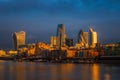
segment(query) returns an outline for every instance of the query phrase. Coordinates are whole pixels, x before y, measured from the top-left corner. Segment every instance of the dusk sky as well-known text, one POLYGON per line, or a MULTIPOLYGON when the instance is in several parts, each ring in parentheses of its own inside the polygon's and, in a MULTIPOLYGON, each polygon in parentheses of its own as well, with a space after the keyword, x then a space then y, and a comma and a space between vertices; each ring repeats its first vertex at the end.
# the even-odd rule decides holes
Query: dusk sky
POLYGON ((115 43, 120 41, 120 0, 0 0, 0 49, 13 49, 13 46, 12 33, 19 31, 25 31, 27 35, 26 43, 35 43, 40 41, 44 42, 49 43, 50 36, 55 35, 56 35, 57 27, 58 24, 64 24, 66 29, 66 33, 68 38, 73 38, 76 42, 77 35, 80 29, 81 29, 84 31, 88 31, 90 25, 92 25, 94 30, 98 33, 98 41, 104 44, 105 43, 115 43))

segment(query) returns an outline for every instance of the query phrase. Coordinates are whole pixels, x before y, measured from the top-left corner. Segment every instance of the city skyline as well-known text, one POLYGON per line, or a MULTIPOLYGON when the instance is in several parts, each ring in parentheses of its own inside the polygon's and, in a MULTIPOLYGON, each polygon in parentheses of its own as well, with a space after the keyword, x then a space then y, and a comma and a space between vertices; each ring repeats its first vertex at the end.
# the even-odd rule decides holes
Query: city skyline
POLYGON ((40 41, 45 41, 47 44, 49 41, 49 37, 52 35, 56 35, 56 28, 57 24, 62 23, 65 25, 66 29, 66 33, 68 37, 73 38, 76 42, 77 38, 77 34, 79 31, 79 29, 83 29, 83 31, 88 31, 88 28, 91 24, 93 27, 97 32, 99 37, 98 39, 99 41, 97 42, 106 43, 115 43, 119 42, 120 38, 119 36, 120 24, 120 15, 119 17, 120 11, 120 1, 116 0, 91 0, 89 1, 83 0, 38 0, 0 0, 0 28, 1 26, 0 33, 0 43, 0 49, 10 49, 13 47, 12 42, 11 35, 13 32, 22 31, 26 31, 27 35, 26 37, 27 39, 27 43, 32 43, 40 41), (5 35, 4 36, 4 37, 1 36, 5 35), (45 36, 42 35, 44 34, 45 36))
MULTIPOLYGON (((36 41, 38 42, 33 41, 30 43, 25 43, 28 41, 26 37, 27 35, 25 31, 21 31, 13 32, 11 37, 12 41, 11 44, 12 42, 12 47, 9 49, 11 49, 17 50, 18 47, 23 45, 41 42, 44 42, 50 45, 51 45, 51 42, 56 45, 60 47, 65 46, 66 40, 67 39, 69 39, 69 37, 72 38, 70 37, 72 36, 67 37, 67 36, 64 24, 58 24, 56 28, 57 30, 56 29, 57 35, 55 36, 56 35, 50 35, 48 38, 49 41, 48 42, 42 41, 36 41), (56 41, 55 41, 55 37, 56 37, 56 41), (24 38, 24 39, 21 38, 25 37, 24 38), (22 40, 22 45, 21 43, 22 40), (19 44, 20 41, 20 46, 19 44), (56 42, 56 44, 54 43, 56 42)), ((73 38, 74 47, 76 44, 82 44, 80 45, 87 48, 88 47, 94 48, 97 42, 99 43, 98 40, 99 42, 98 38, 96 30, 95 32, 92 26, 90 24, 88 31, 83 32, 81 28, 80 31, 75 35, 77 35, 76 38, 73 38), (84 42, 85 39, 85 44, 84 42)))

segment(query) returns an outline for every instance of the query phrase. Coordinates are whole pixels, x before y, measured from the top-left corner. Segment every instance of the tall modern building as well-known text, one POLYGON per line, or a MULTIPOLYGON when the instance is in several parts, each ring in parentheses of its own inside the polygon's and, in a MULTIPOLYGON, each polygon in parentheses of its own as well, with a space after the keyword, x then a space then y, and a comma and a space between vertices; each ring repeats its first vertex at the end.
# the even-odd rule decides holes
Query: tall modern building
POLYGON ((50 46, 53 47, 57 45, 57 37, 55 36, 51 36, 50 39, 50 46))
POLYGON ((66 37, 65 28, 63 24, 58 24, 57 33, 57 45, 59 48, 66 45, 65 42, 66 44, 66 37))
POLYGON ((80 47, 84 48, 88 48, 88 32, 83 32, 81 29, 78 34, 78 44, 80 44, 80 47))
POLYGON ((88 32, 83 32, 84 39, 85 43, 84 44, 85 48, 86 48, 90 47, 88 45, 88 32))
POLYGON ((91 28, 89 29, 90 35, 90 48, 95 48, 96 47, 97 39, 97 32, 96 32, 91 28))
POLYGON ((19 31, 21 32, 17 32, 13 33, 14 48, 16 50, 18 50, 20 46, 25 45, 26 33, 23 31, 19 31))

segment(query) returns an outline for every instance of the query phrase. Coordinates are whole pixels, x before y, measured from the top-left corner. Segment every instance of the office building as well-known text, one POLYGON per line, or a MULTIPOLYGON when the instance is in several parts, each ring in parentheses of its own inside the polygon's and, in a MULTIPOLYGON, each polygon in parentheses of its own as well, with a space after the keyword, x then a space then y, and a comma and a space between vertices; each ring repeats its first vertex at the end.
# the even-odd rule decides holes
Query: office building
POLYGON ((65 28, 63 24, 58 24, 57 33, 57 46, 60 48, 64 46, 66 46, 66 43, 65 45, 66 41, 66 37, 65 28))
POLYGON ((55 47, 57 44, 57 37, 55 36, 51 36, 50 39, 50 45, 51 47, 55 47))
POLYGON ((18 50, 20 46, 25 45, 26 33, 23 31, 19 31, 21 32, 17 32, 13 33, 13 37, 14 47, 15 50, 18 50))
POLYGON ((85 43, 84 44, 85 48, 86 48, 90 47, 88 45, 88 32, 83 32, 84 39, 85 43))
POLYGON ((83 32, 81 29, 78 34, 78 43, 76 44, 79 44, 81 48, 88 48, 88 32, 83 32))
POLYGON ((90 48, 95 48, 96 47, 97 39, 97 32, 96 32, 91 28, 89 29, 90 35, 90 48))

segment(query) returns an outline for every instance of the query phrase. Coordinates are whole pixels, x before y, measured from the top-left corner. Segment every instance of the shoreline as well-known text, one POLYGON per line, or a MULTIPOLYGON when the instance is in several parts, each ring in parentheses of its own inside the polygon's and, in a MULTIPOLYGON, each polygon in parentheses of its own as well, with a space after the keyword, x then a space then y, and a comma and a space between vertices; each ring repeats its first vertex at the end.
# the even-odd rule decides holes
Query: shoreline
POLYGON ((107 57, 109 56, 105 57, 107 56, 98 57, 100 58, 90 59, 81 59, 83 60, 71 58, 69 59, 70 58, 58 60, 54 59, 46 59, 48 58, 44 59, 35 59, 37 60, 33 59, 21 58, 5 57, 1 56, 3 57, 0 57, 0 60, 9 61, 23 62, 25 61, 30 62, 42 62, 55 63, 69 63, 82 64, 91 64, 98 63, 111 64, 120 64, 120 56, 115 56, 117 57, 111 56, 107 57))

